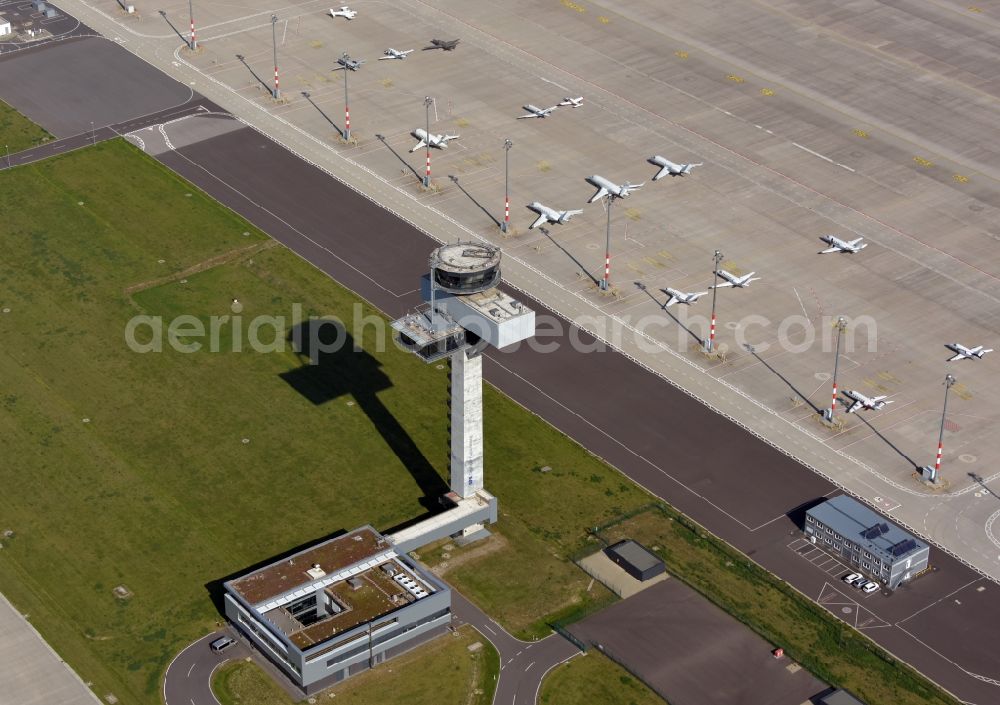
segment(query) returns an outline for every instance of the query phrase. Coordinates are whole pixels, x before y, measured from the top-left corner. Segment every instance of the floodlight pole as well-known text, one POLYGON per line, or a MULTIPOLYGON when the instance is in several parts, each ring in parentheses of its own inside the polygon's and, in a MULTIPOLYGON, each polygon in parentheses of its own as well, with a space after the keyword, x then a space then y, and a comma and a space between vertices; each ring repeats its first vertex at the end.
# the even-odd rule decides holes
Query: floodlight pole
POLYGON ((92 145, 96 145, 96 138, 94 126, 94 122, 92 120, 91 123, 91 127, 92 141, 92 145))
MULTIPOLYGON (((344 76, 345 111, 345 121, 344 140, 350 142, 350 118, 348 92, 348 69, 346 65, 343 70, 344 76)), ((344 52, 344 57, 349 59, 347 52, 344 52)))
POLYGON ((197 49, 197 44, 193 14, 193 0, 189 0, 190 31, 190 39, 189 48, 193 51, 197 49))
POLYGON ((840 346, 842 333, 846 325, 846 320, 843 316, 839 316, 836 323, 837 333, 837 339, 835 359, 835 363, 832 381, 832 398, 830 407, 825 411, 824 416, 827 422, 833 422, 837 401, 837 377, 839 362, 840 346))
POLYGON ((610 288, 610 248, 611 226, 611 206, 614 201, 614 197, 610 192, 607 197, 607 214, 606 237, 606 252, 604 276, 599 286, 602 291, 608 291, 610 288))
POLYGON ((713 287, 712 307, 709 338, 705 344, 705 351, 711 353, 714 349, 714 344, 716 321, 716 308, 718 284, 719 279, 718 271, 723 256, 720 250, 715 250, 713 255, 714 259, 714 265, 713 274, 715 283, 713 287))
POLYGON ((508 138, 504 141, 505 159, 505 200, 504 219, 500 230, 505 233, 509 231, 509 223, 510 219, 509 212, 509 152, 512 146, 512 141, 508 138))
POLYGON ((426 154, 426 168, 423 183, 425 188, 430 188, 431 159, 430 152, 431 146, 430 141, 431 137, 429 129, 429 112, 430 106, 434 103, 431 97, 424 97, 425 113, 425 132, 426 154))
POLYGON ((952 374, 947 374, 944 381, 945 389, 944 402, 939 434, 939 439, 935 464, 931 477, 929 478, 931 482, 938 482, 940 468, 941 466, 943 451, 943 436, 945 428, 946 413, 949 389, 956 383, 956 379, 952 374))
POLYGON ((276 24, 278 20, 276 15, 271 15, 273 51, 274 65, 274 82, 273 97, 276 101, 280 98, 279 77, 277 55, 276 32, 276 24))
POLYGON ((5 148, 7 160, 7 165, 8 169, 11 168, 11 162, 10 158, 9 145, 5 144, 5 148))

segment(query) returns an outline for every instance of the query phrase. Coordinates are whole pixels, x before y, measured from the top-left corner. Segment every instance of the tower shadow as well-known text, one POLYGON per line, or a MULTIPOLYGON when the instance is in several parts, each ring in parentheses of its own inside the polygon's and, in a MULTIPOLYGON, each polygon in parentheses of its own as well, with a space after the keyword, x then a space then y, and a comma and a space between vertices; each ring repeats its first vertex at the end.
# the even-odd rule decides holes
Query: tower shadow
POLYGON ((449 491, 449 487, 400 423, 379 398, 378 392, 391 388, 392 382, 381 368, 381 363, 365 351, 355 348, 353 338, 340 323, 327 319, 314 319, 301 322, 292 328, 287 336, 300 360, 302 366, 279 375, 285 382, 313 404, 321 405, 345 396, 352 397, 374 426, 385 442, 411 474, 424 495, 419 502, 429 512, 441 511, 440 498, 449 491))

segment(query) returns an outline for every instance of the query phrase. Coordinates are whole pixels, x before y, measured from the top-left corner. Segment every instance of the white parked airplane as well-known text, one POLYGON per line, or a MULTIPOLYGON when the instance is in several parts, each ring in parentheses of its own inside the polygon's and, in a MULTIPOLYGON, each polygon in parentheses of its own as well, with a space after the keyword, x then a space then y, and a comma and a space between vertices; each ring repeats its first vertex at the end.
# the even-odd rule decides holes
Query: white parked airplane
POLYGON ((570 106, 574 108, 578 108, 582 106, 583 96, 574 98, 570 97, 566 97, 557 105, 562 106, 570 106))
POLYGON ((867 243, 862 243, 863 237, 860 237, 854 240, 848 241, 843 240, 832 235, 820 236, 821 241, 825 242, 831 246, 819 252, 821 254, 831 253, 835 252, 853 254, 858 252, 863 248, 867 247, 867 243))
POLYGON ((379 60, 404 60, 408 54, 413 52, 414 50, 410 50, 400 51, 390 47, 383 52, 384 56, 380 57, 379 60))
POLYGON ((632 184, 627 181, 620 185, 618 185, 599 175, 592 175, 584 179, 599 190, 587 201, 591 203, 609 194, 614 198, 626 198, 632 190, 637 190, 643 186, 644 182, 637 184, 632 184))
POLYGON ((342 17, 348 20, 352 20, 357 16, 357 11, 352 10, 347 6, 343 6, 338 10, 330 9, 329 13, 331 17, 342 17))
POLYGON ((695 303, 699 298, 708 292, 696 292, 690 293, 682 292, 672 288, 668 287, 661 290, 670 297, 666 302, 665 307, 669 307, 675 304, 680 303, 689 305, 695 303))
POLYGON ((516 119, 535 118, 545 118, 555 110, 556 110, 558 106, 553 106, 543 109, 528 103, 527 105, 522 106, 524 110, 528 111, 528 114, 520 116, 516 119))
POLYGON ((689 174, 694 167, 702 166, 704 163, 694 163, 680 164, 674 163, 661 156, 657 155, 650 158, 646 161, 662 168, 653 177, 654 182, 666 176, 685 176, 689 174))
POLYGON ((969 348, 959 343, 948 343, 944 346, 957 353, 947 361, 955 361, 965 359, 982 359, 986 353, 992 352, 992 349, 984 349, 982 345, 969 348))
POLYGON ((884 395, 869 398, 860 392, 853 390, 845 390, 844 395, 853 401, 852 405, 847 409, 847 413, 854 413, 860 410, 880 410, 888 404, 894 403, 890 400, 886 400, 888 396, 884 395))
POLYGON ((546 223, 562 224, 570 220, 574 215, 581 214, 583 210, 569 210, 559 211, 548 207, 536 201, 526 206, 526 207, 538 213, 539 217, 529 226, 529 230, 546 223))
POLYGON ((449 134, 439 135, 431 134, 428 139, 428 134, 423 128, 417 128, 411 134, 419 140, 417 144, 410 150, 411 153, 428 144, 432 147, 443 149, 447 148, 447 143, 449 140, 458 139, 460 135, 447 135, 449 134))
POLYGON ((715 272, 726 281, 717 285, 713 285, 708 288, 714 288, 733 287, 740 288, 747 287, 753 281, 761 279, 761 277, 753 277, 755 271, 742 276, 737 276, 724 269, 720 269, 715 272))

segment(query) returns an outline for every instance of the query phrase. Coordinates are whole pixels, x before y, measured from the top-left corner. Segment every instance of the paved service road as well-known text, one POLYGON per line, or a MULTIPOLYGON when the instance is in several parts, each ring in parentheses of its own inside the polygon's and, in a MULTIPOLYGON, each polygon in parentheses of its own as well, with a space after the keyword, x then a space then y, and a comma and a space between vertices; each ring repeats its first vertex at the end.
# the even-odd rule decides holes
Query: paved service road
POLYGON ((228 629, 212 633, 194 642, 178 654, 168 667, 164 680, 163 694, 166 705, 219 705, 211 689, 211 678, 215 670, 227 661, 244 658, 250 654, 249 649, 239 639, 236 645, 221 654, 213 652, 209 646, 211 642, 222 636, 234 636, 228 629))
POLYGON ((456 621, 470 624, 492 643, 500 654, 501 664, 500 676, 493 702, 497 705, 535 705, 543 677, 554 667, 581 652, 570 642, 557 634, 553 634, 539 641, 527 642, 514 638, 487 615, 461 595, 452 590, 452 607, 456 621))
POLYGON ((93 705, 101 702, 94 694, 45 642, 29 623, 4 597, 0 595, 0 671, 0 705, 93 705))

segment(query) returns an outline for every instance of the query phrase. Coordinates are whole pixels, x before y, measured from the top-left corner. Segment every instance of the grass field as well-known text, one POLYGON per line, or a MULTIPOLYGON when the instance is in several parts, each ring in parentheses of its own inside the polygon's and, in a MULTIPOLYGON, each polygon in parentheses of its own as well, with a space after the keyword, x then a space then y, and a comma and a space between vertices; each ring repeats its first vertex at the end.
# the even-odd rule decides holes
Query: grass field
POLYGON ((615 663, 595 650, 591 650, 584 656, 578 656, 559 666, 547 675, 543 682, 538 705, 578 705, 582 703, 593 703, 603 705, 665 705, 665 701, 641 682, 615 663))
MULTIPOLYGON (((29 148, 43 142, 50 140, 52 136, 45 130, 29 120, 3 101, 0 101, 0 147, 13 153, 29 148)), ((5 154, 0 156, 6 159, 5 154)))
MULTIPOLYGON (((314 697, 321 702, 333 699, 337 704, 358 705, 383 705, 388 702, 416 705, 488 705, 492 702, 499 666, 499 657, 493 646, 471 627, 464 626, 453 634, 443 636, 374 669, 354 677, 314 697), (468 648, 478 643, 475 651, 468 648)), ((274 683, 273 679, 252 662, 239 661, 220 668, 213 682, 213 690, 222 705, 293 705, 293 701, 274 683)))
MULTIPOLYGON (((357 298, 294 256, 122 141, 114 141, 0 175, 7 211, 1 236, 0 317, 0 457, 13 460, 0 465, 0 529, 14 531, 0 552, 0 588, 95 689, 133 703, 156 703, 161 676, 174 653, 220 621, 208 591, 217 581, 292 548, 365 523, 385 529, 423 513, 422 497, 441 492, 447 465, 447 372, 398 351, 374 352, 371 327, 359 342, 370 352, 337 354, 318 368, 304 367, 294 353, 132 353, 124 343, 125 325, 133 315, 231 315, 232 298, 240 299, 242 321, 262 313, 289 318, 295 302, 307 313, 350 315, 357 298), (117 585, 133 593, 125 600, 113 595, 117 585)), ((515 568, 531 587, 521 608, 499 607, 512 627, 537 625, 544 613, 608 598, 559 555, 591 526, 646 497, 557 432, 492 390, 486 392, 488 482, 500 499, 510 551, 465 584, 480 586, 487 607, 497 605, 505 585, 490 578, 515 568), (545 492, 564 494, 574 518, 555 518, 546 510, 545 492), (552 465, 553 473, 537 473, 539 465, 552 465)))

